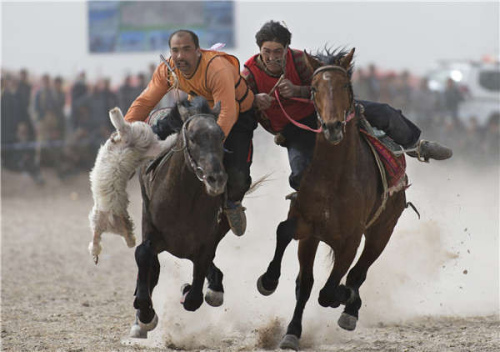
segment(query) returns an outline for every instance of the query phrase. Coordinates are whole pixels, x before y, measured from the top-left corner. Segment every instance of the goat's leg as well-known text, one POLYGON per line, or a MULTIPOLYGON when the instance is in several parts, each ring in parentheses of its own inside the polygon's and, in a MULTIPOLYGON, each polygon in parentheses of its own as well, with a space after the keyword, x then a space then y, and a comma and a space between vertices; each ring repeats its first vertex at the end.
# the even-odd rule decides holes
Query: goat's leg
POLYGON ((267 296, 273 293, 277 287, 281 273, 281 264, 284 253, 287 247, 293 238, 296 230, 296 226, 297 222, 295 218, 289 218, 279 224, 277 230, 277 241, 274 256, 268 267, 266 272, 258 278, 257 285, 258 291, 263 295, 267 296))
POLYGON ((137 308, 136 320, 131 330, 130 337, 147 338, 147 332, 154 329, 158 322, 158 318, 154 310, 151 298, 152 292, 158 282, 160 266, 156 252, 152 249, 152 244, 150 240, 146 240, 136 248, 135 256, 138 267, 138 271, 137 284, 135 293, 134 308, 137 308))
POLYGON ((101 241, 102 232, 98 230, 94 230, 93 233, 93 238, 89 245, 89 251, 93 258, 94 262, 96 265, 98 264, 99 256, 102 250, 102 247, 100 243, 101 241))

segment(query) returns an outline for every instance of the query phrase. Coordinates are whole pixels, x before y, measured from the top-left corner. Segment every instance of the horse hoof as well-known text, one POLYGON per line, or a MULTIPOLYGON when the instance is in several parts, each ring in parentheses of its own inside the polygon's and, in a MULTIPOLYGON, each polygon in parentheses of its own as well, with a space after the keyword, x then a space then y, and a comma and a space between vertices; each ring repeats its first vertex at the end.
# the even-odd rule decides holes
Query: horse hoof
POLYGON ((338 325, 342 328, 346 330, 351 331, 355 330, 357 322, 357 318, 344 312, 343 312, 339 318, 338 323, 338 325))
POLYGON ((131 327, 130 336, 130 337, 135 338, 147 338, 147 333, 152 330, 155 329, 158 323, 158 317, 156 313, 155 314, 151 322, 147 323, 142 323, 138 317, 137 315, 133 326, 131 327))
POLYGON ((263 282, 265 274, 262 274, 257 281, 257 288, 259 292, 260 293, 265 296, 268 296, 275 292, 276 288, 278 284, 279 280, 276 280, 276 285, 275 283, 274 288, 265 288, 263 282))
POLYGON ((279 345, 280 349, 292 349, 296 351, 300 350, 299 349, 299 339, 294 335, 288 334, 284 336, 279 345))
POLYGON ((143 331, 138 324, 133 324, 135 325, 132 325, 129 336, 132 338, 137 338, 146 339, 147 337, 148 332, 147 331, 143 331))
POLYGON ((222 305, 223 303, 223 297, 224 293, 219 291, 215 291, 209 288, 208 288, 206 293, 205 295, 205 299, 206 303, 213 307, 218 307, 222 305))

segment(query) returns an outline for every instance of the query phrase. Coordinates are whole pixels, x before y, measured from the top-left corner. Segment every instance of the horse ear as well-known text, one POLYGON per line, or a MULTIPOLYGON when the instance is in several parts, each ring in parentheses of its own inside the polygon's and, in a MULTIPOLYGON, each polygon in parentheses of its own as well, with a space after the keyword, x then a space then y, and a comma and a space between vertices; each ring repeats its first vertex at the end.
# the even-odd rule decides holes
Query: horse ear
POLYGON ((189 109, 182 104, 178 103, 177 105, 180 116, 182 121, 184 122, 188 119, 189 115, 189 109))
POLYGON ((322 66, 322 63, 317 59, 308 53, 304 50, 304 52, 306 56, 306 60, 309 65, 313 70, 314 71, 321 66, 322 66))
POLYGON ((214 106, 212 110, 212 112, 215 116, 217 119, 221 111, 221 103, 219 100, 214 106))
POLYGON ((340 67, 341 65, 344 69, 348 70, 350 66, 354 55, 355 49, 356 48, 352 48, 350 52, 340 60, 340 67))

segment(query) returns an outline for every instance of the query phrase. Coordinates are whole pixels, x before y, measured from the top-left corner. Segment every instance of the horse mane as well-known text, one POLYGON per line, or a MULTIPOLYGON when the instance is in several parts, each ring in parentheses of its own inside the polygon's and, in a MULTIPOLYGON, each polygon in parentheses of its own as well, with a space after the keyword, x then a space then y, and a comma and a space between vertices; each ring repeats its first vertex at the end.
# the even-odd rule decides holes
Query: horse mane
MULTIPOLYGON (((350 52, 344 48, 339 48, 331 49, 325 45, 323 51, 317 50, 313 57, 318 60, 324 65, 333 65, 340 66, 340 60, 350 52)), ((354 59, 350 65, 347 71, 350 79, 352 78, 352 74, 354 69, 354 59)))

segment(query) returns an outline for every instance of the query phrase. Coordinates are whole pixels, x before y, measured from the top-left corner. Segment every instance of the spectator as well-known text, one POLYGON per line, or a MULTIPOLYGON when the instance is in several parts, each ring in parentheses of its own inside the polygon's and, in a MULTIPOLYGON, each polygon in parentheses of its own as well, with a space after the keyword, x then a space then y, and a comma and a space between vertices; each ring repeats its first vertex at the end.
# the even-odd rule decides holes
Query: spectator
POLYGON ((427 78, 421 79, 419 88, 413 92, 413 96, 412 101, 413 111, 417 124, 421 126, 423 130, 430 130, 435 124, 435 118, 436 112, 438 108, 439 98, 436 92, 432 91, 429 87, 427 78))
POLYGON ((119 106, 123 113, 125 115, 132 103, 138 95, 137 94, 137 89, 132 86, 131 81, 132 79, 130 75, 126 75, 124 82, 119 89, 118 96, 119 102, 119 106))
POLYGON ((401 73, 395 85, 394 95, 394 106, 404 111, 411 111, 412 106, 411 105, 411 98, 413 93, 413 89, 410 83, 410 73, 406 70, 401 73))
POLYGON ((88 93, 88 88, 86 82, 86 76, 85 71, 81 71, 78 76, 76 81, 73 86, 71 90, 71 129, 75 129, 77 122, 80 118, 78 115, 79 111, 75 104, 77 101, 88 93))
POLYGON ((460 103, 464 100, 464 96, 457 86, 455 82, 452 78, 448 78, 445 91, 443 96, 444 108, 447 113, 451 118, 453 122, 458 128, 462 128, 463 124, 459 118, 459 107, 460 103))
POLYGON ((1 106, 2 138, 2 164, 6 169, 28 173, 38 185, 43 185, 44 181, 41 175, 40 170, 36 162, 34 145, 32 143, 34 139, 33 130, 30 119, 26 120, 23 111, 24 108, 21 103, 21 95, 19 92, 18 82, 11 76, 7 76, 3 82, 6 86, 2 88, 1 106))
POLYGON ((104 101, 105 107, 105 115, 103 115, 104 120, 103 123, 103 128, 106 130, 102 132, 106 135, 110 135, 114 129, 109 118, 107 118, 109 110, 115 107, 119 106, 118 99, 118 95, 111 90, 111 82, 109 78, 103 79, 103 85, 102 89, 98 94, 102 95, 104 101))
POLYGON ((30 133, 33 134, 34 132, 33 127, 31 123, 30 113, 29 112, 30 107, 32 86, 29 82, 28 77, 28 71, 25 69, 21 69, 20 74, 20 78, 18 86, 17 91, 20 101, 21 113, 20 120, 25 121, 30 121, 29 126, 30 133))
POLYGON ((500 113, 496 112, 497 113, 492 113, 488 120, 483 138, 483 144, 482 148, 484 152, 487 157, 493 157, 498 163, 498 159, 500 151, 500 113))
POLYGON ((60 140, 64 140, 65 133, 66 129, 66 119, 64 111, 65 106, 66 102, 66 94, 63 87, 63 78, 59 76, 54 79, 54 99, 56 104, 55 107, 55 113, 57 118, 57 122, 58 128, 60 132, 60 140))
POLYGON ((145 74, 141 73, 139 73, 137 77, 138 79, 138 83, 136 87, 136 97, 140 95, 147 86, 147 83, 145 74))
POLYGON ((370 64, 369 67, 369 72, 367 78, 367 95, 366 100, 372 101, 374 102, 378 102, 380 98, 380 94, 381 86, 379 78, 378 79, 376 71, 376 67, 374 64, 370 64))
POLYGON ((58 101, 56 91, 51 87, 49 75, 45 74, 42 78, 42 85, 35 97, 35 111, 37 115, 37 135, 39 142, 39 155, 40 165, 44 166, 56 166, 60 160, 60 148, 62 144, 63 131, 60 126, 58 115, 58 101))
POLYGON ((10 75, 5 75, 2 84, 1 109, 1 141, 2 149, 1 147, 2 165, 8 169, 15 169, 15 163, 14 156, 12 152, 13 145, 16 141, 17 126, 19 122, 18 118, 21 114, 21 106, 18 94, 16 94, 17 88, 17 83, 14 77, 10 75))

